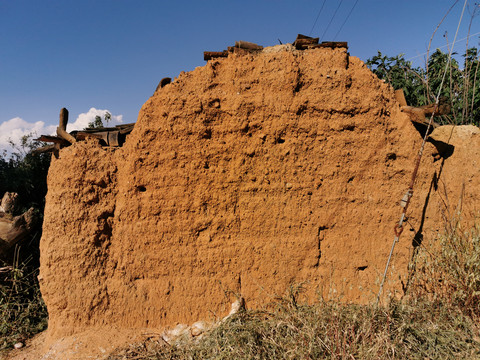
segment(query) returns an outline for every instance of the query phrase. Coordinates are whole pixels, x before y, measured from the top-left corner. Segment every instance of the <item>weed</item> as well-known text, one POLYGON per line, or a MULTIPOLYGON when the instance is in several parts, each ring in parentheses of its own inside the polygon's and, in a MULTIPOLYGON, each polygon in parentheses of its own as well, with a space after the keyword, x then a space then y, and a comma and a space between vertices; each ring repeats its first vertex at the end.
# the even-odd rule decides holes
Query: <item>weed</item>
POLYGON ((410 296, 417 298, 427 298, 432 302, 459 309, 465 314, 477 319, 480 315, 480 228, 476 226, 467 231, 463 230, 459 219, 455 219, 447 223, 445 232, 438 237, 437 241, 427 248, 419 247, 416 262, 416 270, 410 296))
POLYGON ((451 359, 457 358, 480 359, 480 330, 477 325, 480 313, 480 230, 478 226, 469 231, 464 231, 459 220, 454 220, 447 223, 445 231, 430 248, 417 247, 415 273, 406 297, 400 300, 393 298, 384 306, 347 304, 336 301, 326 301, 322 299, 316 305, 306 305, 299 301, 303 285, 291 286, 285 295, 276 299, 275 306, 268 306, 269 311, 248 310, 234 315, 199 338, 193 338, 185 342, 168 344, 164 341, 151 340, 110 356, 109 360, 132 359, 335 359, 451 359))
POLYGON ((296 302, 288 302, 286 298, 278 302, 278 307, 272 312, 250 310, 236 314, 199 340, 192 340, 186 343, 169 345, 164 342, 150 341, 111 356, 108 360, 134 359, 387 359, 475 358, 480 355, 480 343, 473 340, 476 334, 472 320, 461 312, 427 302, 404 303, 397 301, 391 301, 388 307, 383 308, 370 305, 351 305, 334 302, 322 302, 315 305, 301 305, 296 302))
POLYGON ((31 266, 28 260, 20 264, 16 260, 13 266, 4 266, 0 268, 0 353, 12 348, 15 343, 22 341, 47 328, 47 311, 41 296, 37 279, 38 269, 31 266))

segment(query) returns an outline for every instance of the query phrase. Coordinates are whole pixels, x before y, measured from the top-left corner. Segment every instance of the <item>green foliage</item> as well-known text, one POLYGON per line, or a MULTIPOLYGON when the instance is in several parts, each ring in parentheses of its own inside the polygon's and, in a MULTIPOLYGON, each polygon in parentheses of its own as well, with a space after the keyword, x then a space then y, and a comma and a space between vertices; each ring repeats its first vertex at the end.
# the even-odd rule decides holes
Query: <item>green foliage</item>
POLYGON ((380 52, 375 56, 367 60, 366 64, 378 77, 388 83, 395 89, 403 89, 407 103, 412 106, 419 106, 434 103, 440 91, 440 96, 446 97, 452 108, 451 116, 443 116, 439 123, 472 124, 480 125, 480 88, 479 53, 476 48, 470 48, 465 51, 463 69, 459 65, 458 61, 453 57, 449 63, 447 54, 438 49, 431 54, 424 69, 419 67, 413 68, 411 62, 405 60, 403 54, 393 57, 385 56, 380 52), (443 80, 442 90, 439 90, 443 80), (447 69, 446 75, 444 79, 445 69, 447 69))
MULTIPOLYGON (((103 128, 104 126, 103 121, 101 117, 97 115, 94 121, 89 123, 87 127, 87 129, 92 129, 103 128)), ((104 119, 107 124, 111 121, 111 114, 108 112, 106 112, 104 116, 104 119)))
POLYGON ((33 155, 32 151, 43 145, 43 143, 33 140, 33 134, 22 136, 22 138, 19 144, 11 143, 13 151, 10 157, 0 156, 0 198, 6 191, 19 193, 19 200, 21 207, 18 211, 24 211, 31 207, 37 209, 43 214, 44 200, 47 190, 47 175, 51 157, 51 154, 43 154, 33 155))
POLYGON ((476 48, 469 48, 465 54, 464 69, 463 75, 464 83, 464 92, 463 94, 464 98, 463 102, 465 105, 463 109, 462 116, 465 118, 470 117, 469 121, 475 124, 480 124, 480 70, 479 72, 480 63, 479 59, 480 53, 476 48))
POLYGON ((393 57, 388 57, 384 55, 379 51, 377 55, 367 60, 366 65, 380 78, 390 84, 396 89, 403 89, 407 103, 413 106, 420 106, 428 103, 425 81, 425 76, 424 71, 420 68, 412 68, 412 64, 404 59, 403 54, 393 57))

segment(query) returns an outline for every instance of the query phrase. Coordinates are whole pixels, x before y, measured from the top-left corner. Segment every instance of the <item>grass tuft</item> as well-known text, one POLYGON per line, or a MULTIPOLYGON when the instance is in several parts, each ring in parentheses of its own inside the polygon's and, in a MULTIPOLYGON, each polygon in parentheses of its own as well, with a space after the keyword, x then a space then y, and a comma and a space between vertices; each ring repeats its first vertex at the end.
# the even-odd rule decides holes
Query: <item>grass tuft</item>
POLYGON ((41 296, 37 279, 38 271, 37 267, 30 266, 28 261, 18 264, 16 261, 12 267, 5 264, 0 268, 0 353, 4 352, 11 349, 15 343, 24 341, 39 332, 43 331, 47 326, 47 311, 41 296))
POLYGON ((292 286, 284 297, 277 299, 274 311, 247 310, 236 314, 201 337, 170 344, 160 340, 151 340, 122 350, 110 356, 108 360, 143 359, 354 359, 480 359, 480 330, 478 326, 480 311, 480 232, 478 227, 468 231, 463 231, 459 221, 452 221, 437 241, 428 248, 422 246, 417 249, 413 275, 406 295, 402 300, 391 299, 386 306, 345 304, 333 301, 321 301, 314 305, 302 304, 298 301, 302 286, 292 286))
POLYGON ((341 304, 334 302, 324 302, 314 305, 295 305, 287 306, 281 302, 275 311, 269 312, 251 310, 236 314, 200 339, 171 345, 161 341, 149 341, 143 344, 139 344, 110 356, 109 360, 132 359, 380 359, 395 359, 476 358, 480 355, 480 343, 474 339, 477 333, 472 320, 461 312, 434 306, 429 302, 418 302, 409 305, 398 301, 392 301, 386 308, 370 306, 341 304))
POLYGON ((415 272, 410 293, 411 297, 428 299, 439 306, 459 309, 465 314, 477 320, 480 318, 480 229, 477 225, 467 231, 462 228, 460 219, 455 219, 448 223, 444 233, 438 237, 437 241, 428 248, 420 247, 415 260, 415 272))

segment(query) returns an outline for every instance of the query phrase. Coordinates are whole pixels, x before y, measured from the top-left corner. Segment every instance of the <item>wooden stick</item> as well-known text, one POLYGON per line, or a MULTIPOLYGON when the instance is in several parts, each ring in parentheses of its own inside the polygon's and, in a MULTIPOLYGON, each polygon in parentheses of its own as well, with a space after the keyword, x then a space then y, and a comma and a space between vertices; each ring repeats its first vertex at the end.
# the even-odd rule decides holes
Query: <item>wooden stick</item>
POLYGON ((42 135, 37 139, 34 140, 45 142, 49 142, 56 143, 65 144, 65 140, 56 136, 42 135))
POLYGON ((322 43, 315 45, 310 46, 313 48, 348 48, 348 43, 346 42, 322 42, 322 43))
POLYGON ((253 50, 262 50, 263 48, 264 47, 251 42, 243 41, 236 41, 235 43, 235 47, 238 48, 253 50))
POLYGON ((59 125, 62 129, 66 131, 66 127, 68 122, 69 113, 67 109, 66 108, 62 108, 60 112, 60 118, 59 125))
POLYGON ((36 155, 37 154, 48 152, 54 151, 55 147, 55 145, 53 144, 51 145, 49 145, 38 148, 32 151, 32 153, 36 155))
POLYGON ((59 143, 55 143, 54 145, 53 154, 56 159, 60 158, 59 157, 60 145, 59 143))
POLYGON ((68 122, 68 111, 66 108, 62 108, 60 112, 60 116, 59 127, 57 127, 57 135, 62 138, 73 144, 74 143, 76 143, 76 139, 66 131, 66 127, 68 122))
POLYGON ((228 53, 227 51, 217 52, 210 52, 206 51, 205 53, 204 51, 204 60, 206 61, 210 60, 214 58, 223 57, 228 57, 228 53))
POLYGON ((57 135, 62 138, 73 144, 74 143, 76 143, 76 139, 62 128, 63 127, 59 127, 61 126, 57 127, 57 135))

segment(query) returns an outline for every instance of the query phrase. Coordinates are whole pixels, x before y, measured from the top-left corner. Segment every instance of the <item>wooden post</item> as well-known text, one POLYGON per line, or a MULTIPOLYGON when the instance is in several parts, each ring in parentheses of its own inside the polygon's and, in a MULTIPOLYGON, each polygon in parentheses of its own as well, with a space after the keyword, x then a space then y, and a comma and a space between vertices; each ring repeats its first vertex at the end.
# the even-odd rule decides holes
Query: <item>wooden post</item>
POLYGON ((76 143, 76 139, 66 131, 66 127, 68 122, 68 111, 66 108, 62 108, 60 112, 60 116, 59 125, 57 128, 57 135, 62 138, 73 144, 74 143, 76 143))
POLYGON ((210 60, 214 58, 223 57, 228 57, 228 53, 227 51, 217 52, 205 51, 204 54, 204 60, 206 61, 210 60))
POLYGON ((68 122, 69 113, 67 109, 66 108, 62 108, 60 112, 60 116, 59 125, 62 129, 66 131, 66 127, 68 122))

